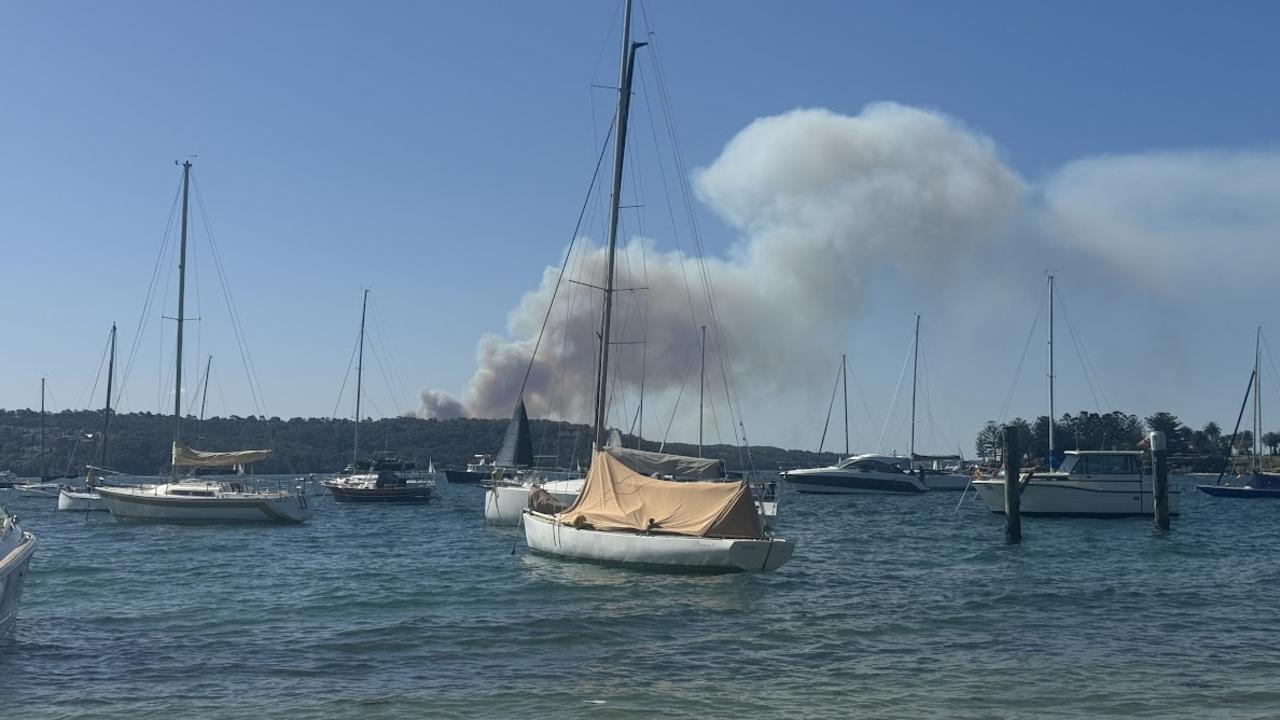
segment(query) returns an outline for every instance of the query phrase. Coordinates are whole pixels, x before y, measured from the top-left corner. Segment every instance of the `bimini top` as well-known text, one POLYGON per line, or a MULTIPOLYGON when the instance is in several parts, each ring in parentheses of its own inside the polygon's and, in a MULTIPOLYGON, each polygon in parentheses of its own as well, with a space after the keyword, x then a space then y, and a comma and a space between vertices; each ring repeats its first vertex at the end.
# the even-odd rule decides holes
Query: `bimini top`
POLYGON ((583 489, 572 507, 556 516, 559 522, 573 527, 609 531, 651 532, 658 534, 719 538, 756 539, 762 536, 763 530, 757 510, 746 482, 676 482, 648 477, 629 468, 608 452, 598 451, 594 455, 583 489))
POLYGON ((246 464, 263 460, 267 458, 272 454, 272 450, 253 450, 226 452, 209 452, 196 450, 188 448, 175 442, 172 447, 172 466, 177 467, 228 467, 246 464))

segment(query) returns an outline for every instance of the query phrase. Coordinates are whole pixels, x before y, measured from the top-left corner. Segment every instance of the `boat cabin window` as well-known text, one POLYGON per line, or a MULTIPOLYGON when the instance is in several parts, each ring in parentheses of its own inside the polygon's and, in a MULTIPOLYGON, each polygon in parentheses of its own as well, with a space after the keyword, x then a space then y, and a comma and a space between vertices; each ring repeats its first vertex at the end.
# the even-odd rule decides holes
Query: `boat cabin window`
POLYGON ((175 489, 168 493, 175 496, 208 497, 214 497, 215 493, 213 491, 205 490, 197 490, 175 489))
POLYGON ((1075 467, 1075 472, 1093 475, 1100 475, 1139 474, 1140 470, 1137 455, 1086 455, 1079 457, 1075 467))

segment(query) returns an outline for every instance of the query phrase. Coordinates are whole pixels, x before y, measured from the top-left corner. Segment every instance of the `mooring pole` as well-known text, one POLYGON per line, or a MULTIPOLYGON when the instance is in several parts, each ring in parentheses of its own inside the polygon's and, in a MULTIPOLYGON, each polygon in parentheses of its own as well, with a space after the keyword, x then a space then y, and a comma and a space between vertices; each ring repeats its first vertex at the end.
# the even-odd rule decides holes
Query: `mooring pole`
POLYGON ((1017 427, 1012 425, 1004 425, 1003 430, 1003 442, 1005 481, 1004 501, 1005 505, 1005 542, 1014 544, 1021 542, 1020 503, 1020 450, 1018 446, 1017 427))
POLYGON ((1149 434, 1149 444, 1152 460, 1153 486, 1153 523, 1156 530, 1167 532, 1170 528, 1170 514, 1168 496, 1168 464, 1166 438, 1164 432, 1154 431, 1149 434))

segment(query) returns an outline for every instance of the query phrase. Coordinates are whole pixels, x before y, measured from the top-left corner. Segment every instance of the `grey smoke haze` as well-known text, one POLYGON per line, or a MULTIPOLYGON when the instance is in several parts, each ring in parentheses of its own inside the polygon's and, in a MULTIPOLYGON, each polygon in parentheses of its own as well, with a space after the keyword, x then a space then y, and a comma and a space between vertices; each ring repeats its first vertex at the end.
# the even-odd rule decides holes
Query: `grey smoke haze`
MULTIPOLYGON (((741 393, 765 394, 819 363, 825 376, 830 360, 820 349, 838 348, 847 340, 873 274, 888 265, 921 277, 940 271, 955 259, 995 242, 1019 210, 1025 191, 1024 183, 1001 159, 993 142, 943 114, 881 102, 852 117, 820 109, 804 109, 757 120, 736 135, 712 164, 695 175, 697 195, 742 237, 726 256, 705 259, 724 331, 727 363, 741 393)), ((651 240, 634 238, 622 252, 634 273, 620 266, 620 285, 647 285, 643 306, 623 293, 615 310, 615 339, 638 340, 640 311, 646 313, 646 394, 673 396, 685 379, 698 325, 708 321, 698 260, 675 252, 659 252, 651 240), (639 243, 645 243, 646 275, 638 274, 639 243), (685 279, 692 285, 692 313, 685 279)), ((438 390, 423 390, 420 414, 427 417, 480 416, 509 416, 559 271, 548 267, 537 289, 527 294, 509 317, 506 336, 486 335, 477 347, 477 367, 460 401, 438 390)), ((594 387, 594 333, 599 320, 599 303, 581 290, 569 291, 572 301, 561 295, 525 391, 530 415, 582 419, 589 415, 594 387)), ((637 346, 618 346, 615 397, 634 391, 640 377, 637 346)), ((600 283, 604 251, 583 242, 577 279, 600 283)), ((620 411, 613 422, 626 423, 620 411)))
POLYGON ((1280 255, 1280 152, 1273 150, 1161 152, 1095 157, 1070 162, 1044 183, 1042 226, 1052 240, 1084 252, 1138 279, 1147 289, 1180 290, 1184 283, 1208 280, 1226 280, 1219 292, 1271 281, 1280 255))
MULTIPOLYGON (((694 176, 698 197, 741 237, 727 253, 705 261, 718 303, 735 384, 747 407, 777 410, 779 399, 806 393, 815 404, 829 392, 833 358, 848 346, 870 282, 891 269, 922 288, 978 257, 982 280, 943 293, 953 321, 968 321, 974 339, 996 330, 981 319, 992 308, 1021 308, 1035 301, 1036 276, 1050 263, 1070 278, 1073 290, 1094 292, 1125 338, 1100 359, 1121 408, 1156 410, 1170 387, 1202 382, 1171 309, 1181 307, 1181 317, 1205 312, 1193 289, 1258 301, 1280 259, 1280 153, 1274 149, 1150 152, 1082 158, 1068 163, 1032 187, 1002 161, 993 141, 943 114, 886 103, 871 105, 852 118, 824 110, 799 110, 754 121, 731 140, 716 160, 694 176), (1152 371, 1133 376, 1132 370, 1154 346, 1162 359, 1152 371)), ((672 242, 632 239, 621 257, 636 260, 641 243, 648 243, 646 404, 664 424, 697 342, 696 326, 707 319, 697 260, 655 248, 672 242), (694 320, 683 282, 693 283, 694 320)), ((511 311, 506 334, 484 336, 477 349, 477 369, 459 400, 437 390, 424 391, 420 413, 428 417, 509 416, 559 268, 546 268, 540 283, 511 311)), ((560 300, 530 380, 527 398, 531 415, 586 420, 592 400, 598 300, 579 288, 560 300)), ((953 420, 961 438, 994 413, 1005 388, 978 387, 959 369, 950 382, 968 397, 953 420)), ((628 428, 640 369, 633 346, 619 346, 621 393, 615 388, 614 424, 628 428)), ((598 283, 603 259, 599 248, 583 242, 575 278, 598 283)), ((635 300, 622 294, 615 328, 620 339, 637 339, 635 300)), ((999 372, 1012 373, 1018 347, 1009 346, 996 359, 999 372)), ((988 357, 984 338, 957 350, 962 358, 988 357)), ((622 264, 620 285, 639 285, 643 279, 622 264)), ((808 442, 819 427, 789 434, 792 442, 808 442)))

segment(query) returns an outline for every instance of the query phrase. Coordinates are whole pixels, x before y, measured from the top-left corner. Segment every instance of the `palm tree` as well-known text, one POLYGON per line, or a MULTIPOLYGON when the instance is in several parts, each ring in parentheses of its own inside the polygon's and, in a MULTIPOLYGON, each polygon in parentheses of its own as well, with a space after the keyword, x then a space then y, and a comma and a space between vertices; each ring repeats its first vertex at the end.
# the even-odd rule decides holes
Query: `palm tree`
POLYGON ((1280 432, 1271 431, 1264 434, 1261 439, 1263 445, 1268 448, 1269 454, 1274 455, 1278 454, 1278 448, 1280 448, 1280 432))

